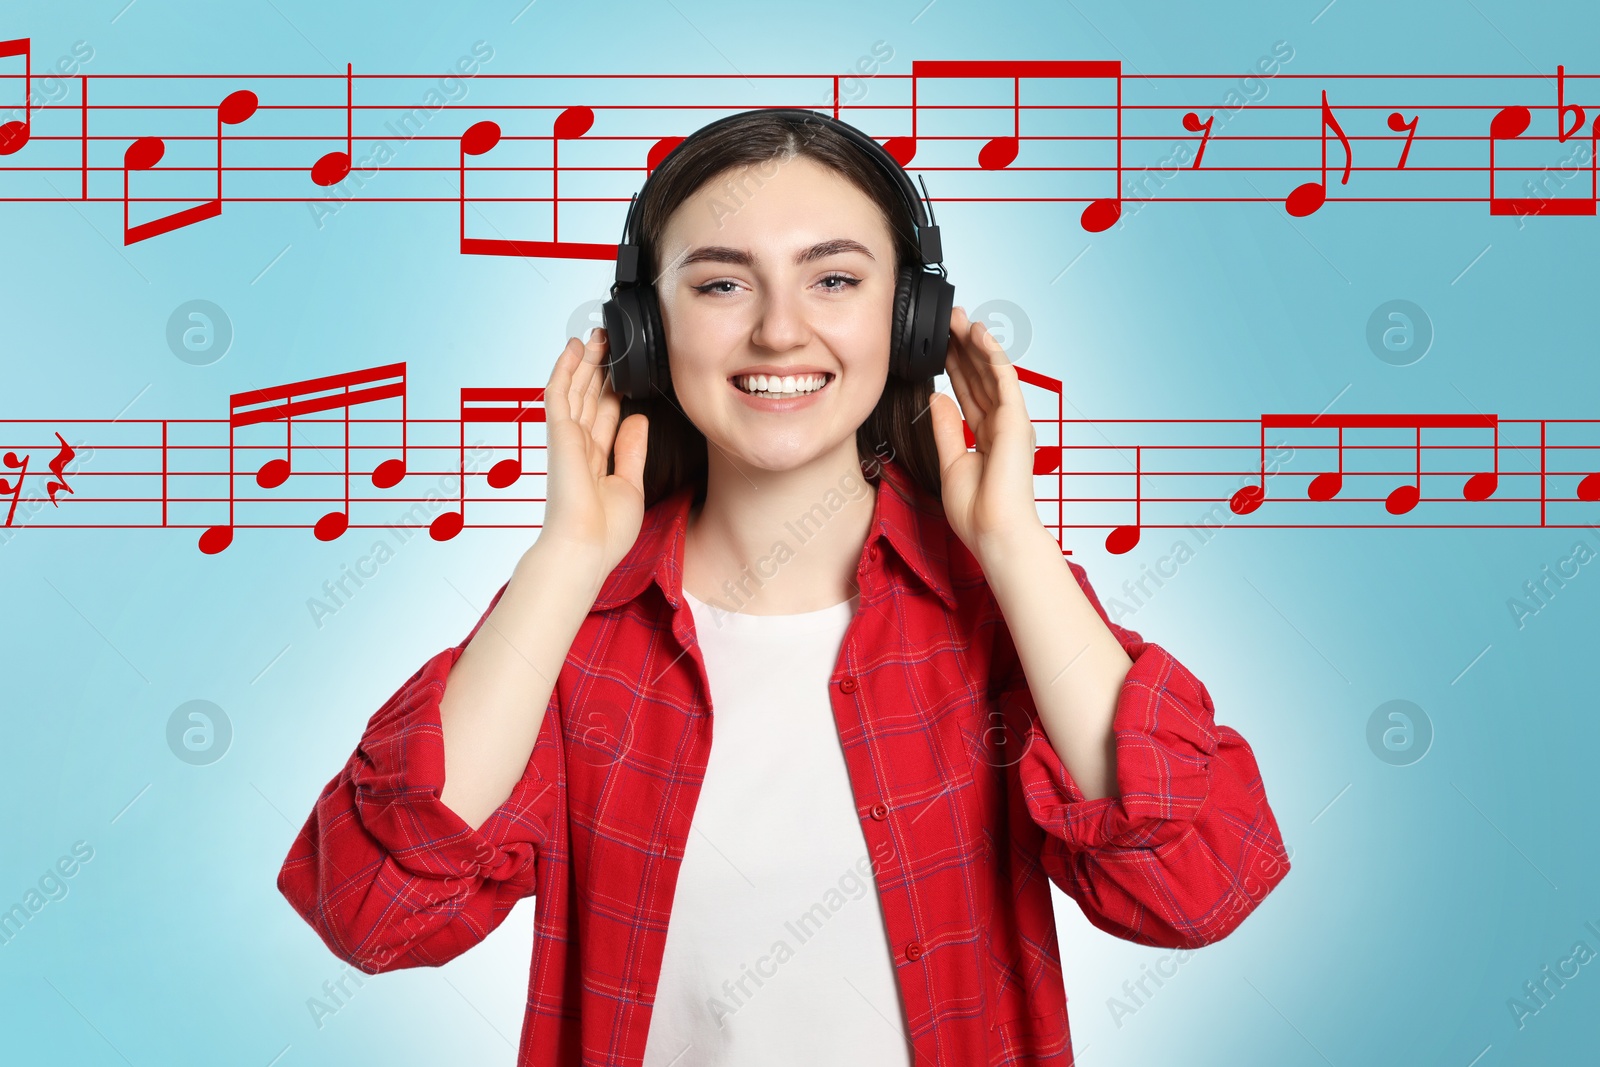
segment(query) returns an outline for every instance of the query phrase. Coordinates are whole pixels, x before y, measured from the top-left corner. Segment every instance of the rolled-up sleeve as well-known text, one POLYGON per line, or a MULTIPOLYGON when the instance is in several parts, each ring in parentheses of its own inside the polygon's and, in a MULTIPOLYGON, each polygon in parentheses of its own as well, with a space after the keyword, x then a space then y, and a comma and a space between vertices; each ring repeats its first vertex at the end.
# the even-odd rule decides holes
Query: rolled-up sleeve
POLYGON ((431 657, 371 716, 352 756, 322 791, 280 870, 277 888, 337 956, 372 972, 446 962, 482 940, 503 921, 516 901, 535 892, 538 856, 549 834, 559 796, 559 707, 553 692, 528 766, 507 800, 476 829, 439 800, 445 781, 440 706, 449 672, 503 594, 503 585, 465 640, 431 657))
POLYGON ((1000 700, 1019 732, 1021 756, 1013 763, 1016 784, 1028 818, 1044 833, 1042 863, 1050 879, 1078 902, 1088 919, 1101 929, 1128 940, 1166 947, 1194 947, 1219 940, 1233 930, 1289 872, 1288 857, 1251 747, 1235 729, 1216 724, 1212 700, 1203 683, 1166 649, 1112 623, 1078 564, 1068 561, 1082 589, 1133 662, 1118 694, 1113 720, 1118 796, 1087 799, 1048 741, 1008 630, 1000 626, 994 663, 1002 678, 1000 700))

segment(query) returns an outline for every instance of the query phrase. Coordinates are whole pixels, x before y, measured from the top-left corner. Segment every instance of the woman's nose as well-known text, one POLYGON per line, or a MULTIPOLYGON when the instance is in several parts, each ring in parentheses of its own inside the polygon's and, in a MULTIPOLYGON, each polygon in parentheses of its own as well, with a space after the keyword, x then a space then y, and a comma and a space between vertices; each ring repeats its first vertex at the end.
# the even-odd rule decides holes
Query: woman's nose
POLYGON ((769 292, 762 298, 754 335, 755 342, 766 348, 781 349, 791 348, 808 340, 809 330, 802 301, 796 296, 785 292, 769 292))

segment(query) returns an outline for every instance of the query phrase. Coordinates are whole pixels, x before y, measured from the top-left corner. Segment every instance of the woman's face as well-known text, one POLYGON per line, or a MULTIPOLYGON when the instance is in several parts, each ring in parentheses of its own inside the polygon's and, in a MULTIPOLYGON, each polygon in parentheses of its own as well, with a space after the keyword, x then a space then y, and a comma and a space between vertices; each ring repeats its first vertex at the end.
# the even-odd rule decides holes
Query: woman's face
POLYGON ((875 407, 886 384, 895 278, 893 237, 876 204, 846 178, 807 157, 799 156, 731 171, 706 184, 672 214, 663 233, 657 260, 664 268, 657 282, 672 379, 683 411, 708 440, 712 462, 723 459, 768 470, 791 470, 845 447, 853 454, 855 433, 875 407), (826 383, 812 395, 770 403, 744 394, 738 385, 752 369, 821 374, 826 383))

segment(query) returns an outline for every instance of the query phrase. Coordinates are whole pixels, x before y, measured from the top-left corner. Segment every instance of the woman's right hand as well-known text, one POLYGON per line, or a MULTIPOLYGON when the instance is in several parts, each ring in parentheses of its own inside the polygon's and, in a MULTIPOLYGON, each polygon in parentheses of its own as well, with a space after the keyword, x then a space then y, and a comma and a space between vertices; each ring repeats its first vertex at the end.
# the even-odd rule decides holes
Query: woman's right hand
POLYGON ((594 582, 596 590, 632 547, 641 528, 645 508, 643 478, 647 446, 648 417, 636 412, 618 426, 622 399, 611 386, 608 373, 608 342, 602 327, 594 329, 587 344, 572 336, 557 360, 545 391, 548 478, 544 523, 538 542, 579 554, 581 566, 595 568, 594 582), (608 459, 615 451, 615 474, 607 474, 608 459))

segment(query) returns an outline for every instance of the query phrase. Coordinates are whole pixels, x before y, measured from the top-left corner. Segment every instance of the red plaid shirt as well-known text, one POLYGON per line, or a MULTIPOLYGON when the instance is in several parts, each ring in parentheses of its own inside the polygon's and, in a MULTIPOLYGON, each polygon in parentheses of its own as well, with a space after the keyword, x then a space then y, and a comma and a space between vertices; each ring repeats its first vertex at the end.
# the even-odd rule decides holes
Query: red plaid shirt
MULTIPOLYGON (((1233 729, 1216 724, 1206 687, 1166 650, 1110 623, 1079 564, 1064 561, 1133 661, 1114 711, 1119 797, 1085 799, 1045 737, 1010 635, 980 568, 932 501, 892 461, 886 464, 856 573, 861 599, 839 651, 829 693, 866 841, 918 1067, 1073 1063, 1050 881, 1074 899, 1094 926, 1149 946, 1197 947, 1227 936, 1285 875, 1290 865, 1249 744, 1233 729), (900 484, 920 505, 906 505, 888 483, 900 484)), ((354 753, 317 799, 280 872, 277 886, 337 957, 371 972, 443 964, 484 939, 522 898, 536 896, 532 973, 517 1067, 629 1067, 642 1061, 677 873, 714 734, 709 685, 680 582, 690 488, 649 508, 635 545, 609 576, 566 656, 524 775, 506 802, 475 830, 440 801, 444 768, 439 706, 448 673, 468 641, 432 656, 370 719, 354 753)))

